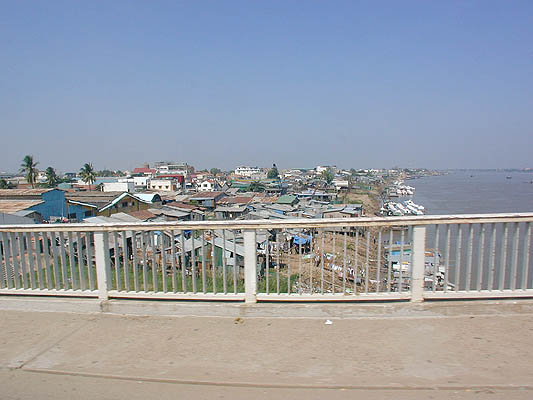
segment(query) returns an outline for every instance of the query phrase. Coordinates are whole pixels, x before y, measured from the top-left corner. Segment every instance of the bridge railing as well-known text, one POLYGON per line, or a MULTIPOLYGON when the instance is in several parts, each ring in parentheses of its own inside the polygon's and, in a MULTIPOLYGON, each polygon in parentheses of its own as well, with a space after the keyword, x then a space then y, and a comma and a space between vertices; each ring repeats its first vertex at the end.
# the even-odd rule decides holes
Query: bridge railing
POLYGON ((421 300, 439 298, 507 297, 533 296, 533 281, 531 249, 531 225, 533 213, 501 214, 282 220, 177 222, 155 223, 15 225, 0 226, 0 294, 16 294, 118 298, 187 299, 248 301, 304 301, 421 300))

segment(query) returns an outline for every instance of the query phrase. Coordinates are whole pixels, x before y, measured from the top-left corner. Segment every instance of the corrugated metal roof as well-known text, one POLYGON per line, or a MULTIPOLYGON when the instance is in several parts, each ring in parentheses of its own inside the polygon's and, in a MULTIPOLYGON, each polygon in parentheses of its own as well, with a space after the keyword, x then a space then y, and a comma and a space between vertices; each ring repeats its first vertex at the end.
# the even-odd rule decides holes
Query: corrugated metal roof
POLYGON ((144 221, 150 219, 152 219, 157 216, 156 215, 147 210, 138 210, 140 211, 135 211, 128 213, 130 215, 140 220, 144 221))
POLYGON ((0 197, 23 196, 38 196, 43 195, 41 194, 51 191, 56 190, 58 189, 52 188, 39 188, 37 189, 0 189, 0 197))
POLYGON ((0 200, 0 211, 5 213, 12 214, 19 211, 25 210, 31 207, 44 203, 43 201, 39 200, 0 200))
POLYGON ((246 211, 247 208, 246 205, 243 205, 239 206, 219 206, 213 211, 218 212, 242 212, 246 211))
POLYGON ((0 225, 6 225, 27 224, 34 224, 35 222, 33 219, 21 216, 14 215, 0 212, 0 225))
POLYGON ((199 192, 201 193, 197 193, 190 197, 188 198, 191 199, 197 199, 195 200, 202 199, 212 199, 217 197, 223 194, 223 192, 199 192))

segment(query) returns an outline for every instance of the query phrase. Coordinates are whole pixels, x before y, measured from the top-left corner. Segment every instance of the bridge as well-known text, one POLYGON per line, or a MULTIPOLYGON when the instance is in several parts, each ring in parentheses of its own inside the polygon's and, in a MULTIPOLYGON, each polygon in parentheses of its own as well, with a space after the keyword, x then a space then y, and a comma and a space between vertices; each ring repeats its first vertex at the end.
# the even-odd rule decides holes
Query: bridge
POLYGON ((531 370, 533 319, 533 280, 530 242, 532 213, 461 215, 311 220, 251 221, 221 221, 95 225, 85 224, 0 226, 0 385, 6 398, 70 398, 76 389, 82 397, 147 398, 203 397, 260 398, 284 397, 381 398, 481 398, 490 394, 512 398, 530 398, 533 391, 531 370))

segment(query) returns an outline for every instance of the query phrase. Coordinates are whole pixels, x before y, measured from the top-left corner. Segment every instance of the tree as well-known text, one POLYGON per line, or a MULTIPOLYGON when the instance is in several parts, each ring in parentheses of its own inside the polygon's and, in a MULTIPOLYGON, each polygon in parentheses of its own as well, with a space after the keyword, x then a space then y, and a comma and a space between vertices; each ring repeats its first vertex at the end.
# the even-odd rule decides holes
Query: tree
POLYGON ((89 184, 89 186, 95 182, 95 172, 93 167, 91 163, 85 163, 83 167, 80 170, 79 175, 83 181, 89 184))
POLYGON ((273 163, 273 167, 268 171, 267 178, 270 179, 277 179, 279 178, 279 174, 278 170, 275 163, 274 165, 273 163))
POLYGON ((209 172, 213 175, 215 176, 221 172, 221 170, 217 168, 211 168, 209 172))
POLYGON ((25 174, 26 181, 31 184, 34 189, 37 176, 39 172, 37 168, 38 162, 34 162, 33 155, 26 155, 23 160, 23 162, 20 167, 20 172, 25 174))
POLYGON ((46 178, 46 183, 48 187, 55 187, 59 183, 59 179, 55 170, 53 167, 49 167, 45 170, 46 178))
POLYGON ((9 183, 4 179, 0 179, 0 189, 9 189, 10 187, 9 183))
POLYGON ((328 168, 327 170, 323 171, 321 175, 323 180, 326 182, 327 186, 328 186, 331 184, 335 177, 332 171, 328 168))
POLYGON ((255 181, 251 182, 248 188, 249 191, 254 192, 264 192, 265 190, 265 185, 262 183, 258 181, 255 181))

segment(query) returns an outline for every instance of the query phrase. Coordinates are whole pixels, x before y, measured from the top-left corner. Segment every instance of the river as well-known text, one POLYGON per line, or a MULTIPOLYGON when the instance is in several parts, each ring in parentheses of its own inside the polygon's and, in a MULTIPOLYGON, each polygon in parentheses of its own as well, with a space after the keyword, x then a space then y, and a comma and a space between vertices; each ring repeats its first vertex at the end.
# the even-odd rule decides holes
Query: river
POLYGON ((436 176, 428 176, 406 181, 407 184, 416 188, 413 199, 415 203, 425 206, 427 214, 467 214, 513 212, 533 212, 533 173, 517 172, 471 171, 455 171, 446 175, 436 176))

